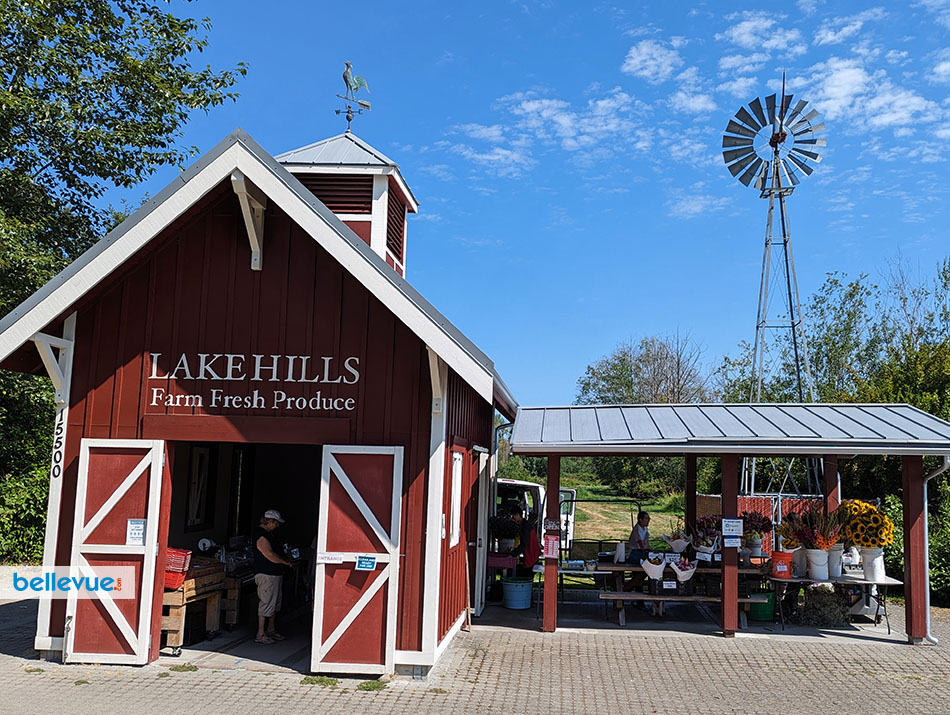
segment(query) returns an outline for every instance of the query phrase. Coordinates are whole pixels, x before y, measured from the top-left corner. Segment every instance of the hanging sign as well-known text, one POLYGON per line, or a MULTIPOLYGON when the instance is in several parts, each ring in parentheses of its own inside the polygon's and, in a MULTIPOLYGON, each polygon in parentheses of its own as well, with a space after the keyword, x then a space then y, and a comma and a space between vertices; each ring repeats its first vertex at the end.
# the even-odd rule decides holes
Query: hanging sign
POLYGON ((560 552, 559 540, 559 535, 551 535, 549 534, 544 536, 544 548, 543 557, 555 559, 559 558, 560 552))
POLYGON ((146 519, 127 519, 126 546, 145 546, 146 519))
POLYGON ((550 531, 559 530, 561 525, 558 520, 550 519, 545 518, 543 522, 543 527, 545 531, 550 531))
POLYGON ((736 536, 741 537, 743 533, 743 519, 739 518, 722 518, 722 534, 724 537, 729 536, 736 536))
POLYGON ((374 555, 357 555, 355 570, 362 571, 374 571, 376 567, 377 557, 374 555))

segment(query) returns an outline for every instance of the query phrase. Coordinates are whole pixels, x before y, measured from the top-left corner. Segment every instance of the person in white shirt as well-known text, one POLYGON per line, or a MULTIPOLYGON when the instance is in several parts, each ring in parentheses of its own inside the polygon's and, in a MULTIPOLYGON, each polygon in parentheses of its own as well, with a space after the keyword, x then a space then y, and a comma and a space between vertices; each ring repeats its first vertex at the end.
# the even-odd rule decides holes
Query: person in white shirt
POLYGON ((649 551, 650 547, 649 538, 649 528, 650 516, 648 512, 644 511, 639 511, 637 519, 637 523, 632 530, 629 539, 629 547, 631 551, 637 550, 640 551, 649 551))

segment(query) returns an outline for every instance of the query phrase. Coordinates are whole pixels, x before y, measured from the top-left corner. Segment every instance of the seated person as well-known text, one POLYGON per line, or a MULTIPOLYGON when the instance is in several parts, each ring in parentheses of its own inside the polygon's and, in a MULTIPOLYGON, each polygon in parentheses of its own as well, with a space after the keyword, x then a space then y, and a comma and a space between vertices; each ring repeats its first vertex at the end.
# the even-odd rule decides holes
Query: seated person
POLYGON ((639 561, 647 557, 650 547, 649 523, 651 518, 648 512, 644 511, 640 511, 637 518, 637 522, 630 534, 628 543, 629 561, 639 561))

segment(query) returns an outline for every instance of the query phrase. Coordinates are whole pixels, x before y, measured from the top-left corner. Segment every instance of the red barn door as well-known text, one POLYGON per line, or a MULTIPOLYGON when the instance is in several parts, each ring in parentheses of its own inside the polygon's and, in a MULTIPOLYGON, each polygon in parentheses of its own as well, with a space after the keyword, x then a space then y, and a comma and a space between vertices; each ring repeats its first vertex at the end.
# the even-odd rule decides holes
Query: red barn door
POLYGON ((165 461, 164 441, 158 440, 128 440, 82 439, 81 446, 70 568, 80 576, 95 576, 100 567, 124 566, 133 568, 132 582, 120 585, 122 592, 132 591, 132 598, 116 598, 108 592, 98 593, 93 598, 77 598, 73 591, 67 600, 65 662, 87 662, 113 664, 143 664, 148 663, 158 549, 161 494, 165 461))
POLYGON ((377 674, 393 672, 395 642, 403 447, 324 446, 323 456, 318 535, 311 665, 312 672, 343 672, 377 674))

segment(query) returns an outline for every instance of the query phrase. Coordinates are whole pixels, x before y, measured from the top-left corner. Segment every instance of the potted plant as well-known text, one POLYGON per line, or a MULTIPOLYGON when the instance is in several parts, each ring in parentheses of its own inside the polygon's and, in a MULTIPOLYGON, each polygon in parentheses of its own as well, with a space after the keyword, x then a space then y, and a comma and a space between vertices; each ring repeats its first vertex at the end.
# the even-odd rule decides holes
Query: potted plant
MULTIPOLYGON (((791 513, 785 517, 784 521, 775 529, 780 538, 780 551, 792 554, 791 569, 791 577, 800 578, 805 575, 807 564, 804 551, 796 536, 800 520, 797 514, 791 513)), ((787 565, 787 557, 780 559, 773 552, 773 573, 776 571, 776 560, 783 560, 787 565)), ((784 574, 775 573, 776 576, 784 574)))
POLYGON ((750 551, 752 557, 762 557, 762 542, 765 535, 771 532, 773 526, 771 521, 768 517, 756 512, 742 512, 743 525, 745 545, 750 551))
POLYGON ((842 524, 842 514, 838 511, 826 513, 822 504, 816 504, 802 512, 797 522, 795 537, 804 548, 808 562, 808 577, 820 581, 827 581, 829 577, 828 560, 828 551, 838 542, 842 524))
POLYGON ((883 547, 892 544, 894 536, 894 525, 892 520, 875 506, 867 502, 855 500, 842 503, 840 510, 844 520, 842 535, 847 542, 861 549, 861 554, 865 579, 872 582, 883 582, 885 575, 883 556, 883 547))

